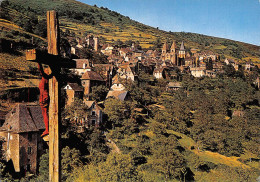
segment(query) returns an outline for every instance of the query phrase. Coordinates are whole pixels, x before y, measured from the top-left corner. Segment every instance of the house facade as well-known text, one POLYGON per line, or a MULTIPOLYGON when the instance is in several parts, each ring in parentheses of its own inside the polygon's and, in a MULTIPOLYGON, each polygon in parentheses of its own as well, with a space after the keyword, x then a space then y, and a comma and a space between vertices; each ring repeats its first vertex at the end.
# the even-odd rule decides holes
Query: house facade
POLYGON ((82 99, 83 99, 84 88, 82 87, 76 83, 68 83, 63 89, 65 90, 67 98, 66 103, 66 105, 70 105, 74 102, 75 98, 82 99))
POLYGON ((41 137, 42 132, 45 130, 45 126, 43 120, 42 112, 40 106, 21 103, 18 103, 6 116, 5 122, 0 129, 0 135, 5 141, 4 145, 2 146, 5 152, 5 161, 12 161, 15 171, 16 172, 20 172, 25 174, 27 172, 31 173, 36 174, 40 156, 43 154, 43 150, 44 142, 41 137))

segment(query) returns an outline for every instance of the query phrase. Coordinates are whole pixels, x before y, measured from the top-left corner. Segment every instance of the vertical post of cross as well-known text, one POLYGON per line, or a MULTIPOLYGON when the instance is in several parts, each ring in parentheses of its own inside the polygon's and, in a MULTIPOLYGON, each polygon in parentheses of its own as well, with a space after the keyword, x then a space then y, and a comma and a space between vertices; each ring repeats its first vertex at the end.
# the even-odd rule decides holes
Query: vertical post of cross
MULTIPOLYGON (((58 81, 59 65, 54 66, 56 67, 50 67, 50 72, 52 72, 53 76, 51 80, 49 82, 49 93, 50 97, 49 114, 49 181, 54 182, 59 182, 60 180, 60 149, 59 145, 60 145, 59 141, 60 141, 59 137, 60 111, 59 101, 60 99, 60 92, 59 85, 58 81)), ((57 13, 54 11, 48 11, 47 14, 47 26, 48 48, 48 53, 54 55, 59 55, 59 31, 57 13)))

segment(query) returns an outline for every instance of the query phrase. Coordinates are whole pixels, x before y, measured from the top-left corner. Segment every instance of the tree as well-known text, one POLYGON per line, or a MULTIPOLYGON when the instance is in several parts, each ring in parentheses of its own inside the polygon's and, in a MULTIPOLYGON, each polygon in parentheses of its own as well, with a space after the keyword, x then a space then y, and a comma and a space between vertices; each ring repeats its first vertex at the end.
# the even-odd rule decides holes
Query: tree
POLYGON ((68 119, 72 121, 81 121, 82 119, 86 119, 89 113, 88 114, 88 109, 89 109, 87 105, 86 106, 82 99, 75 98, 74 102, 69 106, 65 108, 64 113, 63 113, 66 119, 68 119))
POLYGON ((62 169, 62 178, 65 179, 71 174, 73 170, 83 165, 80 159, 80 151, 75 149, 76 148, 70 149, 67 145, 66 147, 62 149, 61 153, 62 157, 61 163, 62 169))
POLYGON ((102 134, 100 130, 96 129, 95 128, 91 134, 90 134, 89 138, 87 138, 86 142, 88 146, 89 147, 87 147, 90 154, 87 156, 88 162, 96 165, 100 162, 101 162, 105 161, 106 157, 107 153, 108 155, 109 150, 108 146, 106 144, 105 138, 103 134, 102 134))
POLYGON ((98 102, 105 100, 107 93, 109 90, 106 86, 102 85, 98 85, 100 86, 94 86, 92 87, 92 91, 89 95, 92 101, 93 100, 94 100, 98 102))
POLYGON ((233 77, 235 75, 236 71, 234 67, 232 66, 234 65, 229 64, 228 65, 224 65, 223 69, 226 76, 227 75, 229 77, 233 77))
POLYGON ((125 106, 123 102, 117 99, 111 98, 110 98, 105 101, 105 107, 104 112, 108 115, 108 119, 111 123, 113 127, 114 126, 122 124, 123 119, 125 119, 125 106))
POLYGON ((39 176, 35 179, 38 181, 48 181, 49 179, 49 152, 47 149, 44 154, 40 157, 39 170, 39 176))
POLYGON ((131 181, 140 181, 140 177, 139 179, 138 174, 134 165, 134 161, 131 159, 130 155, 124 154, 123 154, 112 153, 108 155, 106 162, 99 164, 99 170, 100 180, 103 181, 126 181, 124 182, 131 181))
POLYGON ((176 149, 178 145, 177 142, 176 138, 172 136, 168 137, 168 138, 161 136, 153 141, 152 146, 152 168, 153 168, 160 173, 164 174, 165 178, 165 180, 175 178, 179 178, 181 181, 182 170, 185 166, 185 160, 178 150, 176 149))

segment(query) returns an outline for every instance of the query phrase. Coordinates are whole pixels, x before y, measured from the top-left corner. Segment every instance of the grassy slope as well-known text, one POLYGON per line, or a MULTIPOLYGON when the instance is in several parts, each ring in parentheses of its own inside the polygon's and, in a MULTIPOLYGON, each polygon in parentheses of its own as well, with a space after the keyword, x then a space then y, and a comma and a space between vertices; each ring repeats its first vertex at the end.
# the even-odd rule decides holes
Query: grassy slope
MULTIPOLYGON (((217 165, 223 165, 228 166, 235 169, 238 168, 244 170, 250 170, 254 168, 260 169, 257 162, 250 162, 244 163, 239 160, 248 160, 250 157, 249 153, 245 152, 245 154, 240 157, 233 157, 235 156, 228 157, 215 152, 213 152, 202 150, 198 150, 198 144, 191 138, 184 134, 171 130, 167 130, 167 134, 172 134, 179 137, 178 141, 181 146, 186 149, 186 153, 185 158, 190 165, 195 175, 195 181, 207 181, 211 178, 211 181, 233 181, 228 177, 221 171, 212 168, 209 172, 203 172, 195 169, 192 163, 198 158, 204 162, 209 162, 213 163, 217 165), (196 149, 190 149, 193 145, 196 149)), ((114 141, 120 146, 129 147, 133 148, 136 147, 136 134, 133 134, 123 139, 119 139, 114 141)), ((157 136, 151 131, 149 126, 156 121, 154 120, 149 120, 149 123, 141 129, 141 132, 137 135, 145 135, 152 139, 157 136)), ((150 156, 145 156, 148 157, 148 161, 150 156)), ((150 175, 148 174, 142 174, 145 175, 150 175)))
POLYGON ((0 53, 0 61, 1 69, 6 70, 12 72, 16 72, 16 79, 9 77, 7 79, 3 80, 0 79, 0 91, 13 88, 33 87, 37 87, 39 82, 38 77, 34 76, 29 73, 29 68, 32 67, 37 67, 36 63, 30 62, 25 61, 25 56, 23 55, 18 56, 16 55, 11 55, 7 53, 0 53), (18 72, 15 71, 18 70, 18 72))

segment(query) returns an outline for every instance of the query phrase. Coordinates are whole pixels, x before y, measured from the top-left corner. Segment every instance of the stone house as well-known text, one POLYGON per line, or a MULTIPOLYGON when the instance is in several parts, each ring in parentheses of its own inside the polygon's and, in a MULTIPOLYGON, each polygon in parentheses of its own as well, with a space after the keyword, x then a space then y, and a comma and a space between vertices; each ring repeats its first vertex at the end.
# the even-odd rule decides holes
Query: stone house
POLYGON ((252 71, 255 66, 252 62, 247 62, 245 65, 245 70, 248 71, 252 71))
POLYGON ((135 76, 133 71, 129 65, 130 64, 125 64, 127 65, 121 65, 118 70, 119 71, 117 71, 120 78, 123 79, 127 79, 127 80, 129 79, 133 81, 135 80, 135 76))
POLYGON ((89 69, 82 75, 81 79, 81 83, 84 88, 84 95, 88 97, 89 97, 89 95, 93 86, 105 85, 105 80, 97 73, 91 70, 91 68, 87 68, 89 69))
POLYGON ((70 105, 74 102, 75 98, 82 99, 83 99, 84 88, 82 87, 76 83, 68 83, 63 89, 65 90, 67 98, 66 103, 66 105, 70 105))
POLYGON ((89 59, 73 59, 76 63, 76 68, 70 69, 73 71, 78 75, 81 76, 92 66, 92 64, 89 59))
POLYGON ((206 76, 213 78, 215 78, 217 74, 216 73, 215 71, 210 70, 206 70, 206 76))
POLYGON ((196 58, 194 57, 188 57, 186 58, 185 59, 185 66, 194 67, 196 66, 196 58))
POLYGON ((94 126, 100 126, 102 124, 103 118, 103 113, 101 107, 99 107, 97 103, 94 101, 84 101, 84 102, 88 107, 89 115, 87 117, 86 123, 89 127, 90 125, 94 126))
POLYGON ((125 86, 121 83, 119 79, 120 79, 118 75, 115 75, 112 80, 112 85, 110 89, 110 90, 115 91, 121 91, 125 90, 125 86))
POLYGON ((194 68, 190 68, 191 75, 195 77, 201 77, 206 75, 206 71, 205 68, 196 67, 194 68))
POLYGON ((110 45, 103 45, 102 50, 101 48, 101 52, 105 55, 109 56, 110 55, 118 55, 119 53, 117 49, 110 45))
POLYGON ((23 103, 18 103, 6 116, 5 122, 0 129, 0 136, 4 138, 5 142, 3 146, 5 153, 5 161, 12 161, 15 171, 16 172, 20 172, 24 174, 28 172, 36 174, 38 169, 39 159, 43 152, 43 148, 44 142, 41 137, 42 132, 45 130, 45 126, 43 120, 42 112, 40 106, 35 105, 31 105, 23 103))
POLYGON ((155 68, 153 74, 153 76, 157 79, 165 79, 166 77, 166 73, 165 68, 155 68))
POLYGON ((111 82, 112 78, 115 74, 116 72, 115 67, 111 64, 95 64, 94 63, 93 68, 95 71, 96 72, 100 75, 101 75, 102 79, 103 77, 106 82, 106 84, 109 88, 111 86, 111 82))
POLYGON ((181 82, 169 82, 166 88, 166 91, 169 92, 178 90, 182 87, 181 82))

